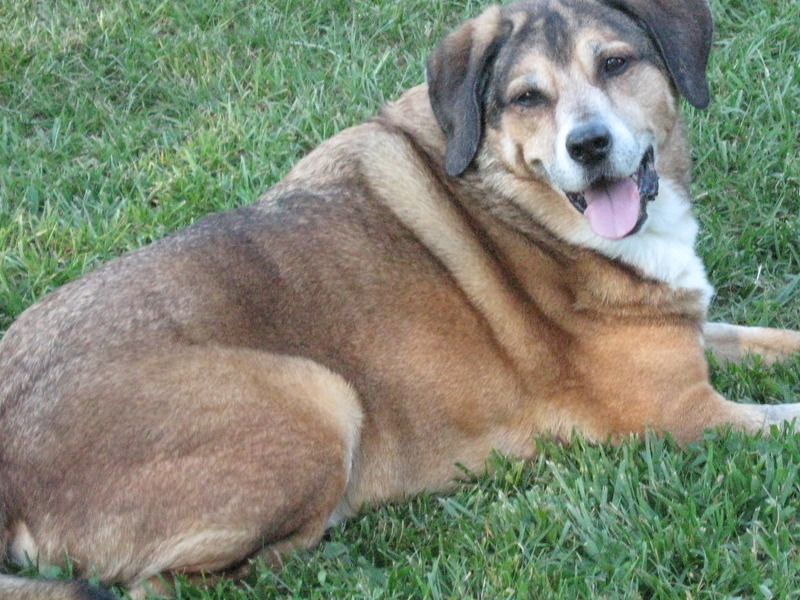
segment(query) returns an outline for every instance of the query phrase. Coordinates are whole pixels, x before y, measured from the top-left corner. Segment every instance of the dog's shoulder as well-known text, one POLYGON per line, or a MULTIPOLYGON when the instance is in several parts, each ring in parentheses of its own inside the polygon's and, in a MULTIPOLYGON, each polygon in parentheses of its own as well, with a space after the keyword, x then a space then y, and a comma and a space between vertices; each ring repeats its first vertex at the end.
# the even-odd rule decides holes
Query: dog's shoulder
POLYGON ((377 116, 342 131, 324 141, 296 164, 279 184, 268 191, 262 199, 272 199, 284 193, 291 193, 299 188, 320 190, 334 185, 356 188, 371 183, 370 177, 379 175, 376 171, 390 171, 400 176, 418 177, 420 173, 407 171, 419 160, 425 161, 427 167, 435 171, 442 170, 441 160, 446 144, 446 139, 433 114, 426 85, 419 85, 407 91, 398 99, 383 106, 377 116))

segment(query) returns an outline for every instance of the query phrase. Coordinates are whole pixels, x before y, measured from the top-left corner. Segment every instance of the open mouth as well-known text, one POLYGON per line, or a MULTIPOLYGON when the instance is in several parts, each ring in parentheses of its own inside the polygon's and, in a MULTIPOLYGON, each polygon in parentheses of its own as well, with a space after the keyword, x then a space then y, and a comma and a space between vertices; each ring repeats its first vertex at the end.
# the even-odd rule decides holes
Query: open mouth
POLYGON ((582 192, 567 192, 567 196, 576 209, 586 216, 592 229, 596 234, 609 239, 620 239, 633 234, 639 230, 647 218, 647 203, 653 200, 658 192, 658 175, 654 167, 654 152, 651 146, 645 153, 637 170, 633 175, 622 178, 613 178, 601 177, 594 181, 582 192))

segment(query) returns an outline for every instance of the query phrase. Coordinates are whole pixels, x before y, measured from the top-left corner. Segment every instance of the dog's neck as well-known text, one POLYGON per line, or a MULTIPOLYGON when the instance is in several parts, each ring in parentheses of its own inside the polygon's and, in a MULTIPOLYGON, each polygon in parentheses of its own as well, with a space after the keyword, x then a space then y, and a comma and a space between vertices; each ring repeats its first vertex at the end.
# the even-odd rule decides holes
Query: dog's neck
MULTIPOLYGON (((648 218, 639 232, 621 240, 609 240, 598 237, 583 221, 584 217, 563 201, 564 213, 558 221, 569 225, 557 231, 547 231, 540 223, 548 223, 548 215, 540 214, 535 221, 521 208, 535 212, 538 198, 555 192, 545 183, 528 180, 510 181, 499 164, 480 164, 480 177, 467 173, 456 181, 444 174, 443 159, 447 140, 438 125, 428 102, 426 86, 418 86, 384 109, 383 116, 407 132, 430 158, 441 178, 460 188, 460 193, 472 198, 476 206, 471 212, 474 220, 490 236, 500 252, 514 261, 512 269, 518 276, 527 271, 525 264, 537 262, 523 259, 525 245, 532 252, 531 241, 553 259, 573 262, 566 271, 581 274, 574 279, 576 297, 582 294, 580 288, 591 289, 599 271, 617 270, 619 275, 611 278, 615 283, 607 289, 593 291, 608 300, 614 297, 621 303, 630 303, 634 289, 643 290, 658 304, 676 302, 673 310, 703 320, 714 290, 707 280, 704 265, 694 249, 699 225, 692 214, 688 188, 688 163, 659 165, 661 177, 659 195, 648 207, 648 218), (635 278, 636 286, 624 283, 629 277, 635 278), (517 242, 522 239, 528 240, 521 247, 517 242), (642 280, 649 284, 641 287, 642 280)), ((679 122, 674 131, 672 144, 686 145, 683 129, 679 122)), ((536 288, 543 273, 529 273, 530 285, 536 288)), ((682 151, 673 154, 684 157, 687 153, 682 151)))

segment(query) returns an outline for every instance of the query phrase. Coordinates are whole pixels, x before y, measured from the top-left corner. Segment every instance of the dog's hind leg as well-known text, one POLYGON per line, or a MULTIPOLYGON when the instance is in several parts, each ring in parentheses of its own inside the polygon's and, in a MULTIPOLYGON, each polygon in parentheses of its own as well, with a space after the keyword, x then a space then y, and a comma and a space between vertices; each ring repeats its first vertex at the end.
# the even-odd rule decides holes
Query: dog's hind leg
POLYGON ((342 378, 313 361, 244 349, 197 346, 165 349, 141 359, 105 363, 102 377, 83 376, 71 386, 72 397, 62 397, 63 413, 35 424, 60 435, 59 446, 22 448, 14 458, 21 474, 12 478, 10 513, 18 523, 17 531, 28 531, 27 541, 9 539, 10 550, 23 548, 42 564, 59 564, 66 553, 79 574, 96 577, 105 584, 122 584, 141 596, 144 584, 162 575, 230 572, 265 549, 280 553, 316 543, 342 502, 359 438, 362 413, 356 393, 342 378))
POLYGON ((765 363, 769 364, 787 359, 794 353, 800 352, 800 331, 759 327, 749 327, 720 323, 705 323, 703 331, 706 345, 717 359, 724 362, 740 362, 749 355, 759 355, 765 363))

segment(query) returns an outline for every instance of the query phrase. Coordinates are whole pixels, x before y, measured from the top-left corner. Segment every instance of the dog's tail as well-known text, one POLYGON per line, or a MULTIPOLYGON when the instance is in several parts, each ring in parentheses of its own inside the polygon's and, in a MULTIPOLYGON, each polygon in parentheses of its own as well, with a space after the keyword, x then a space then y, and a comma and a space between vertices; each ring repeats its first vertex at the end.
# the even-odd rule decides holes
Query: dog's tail
POLYGON ((109 591, 92 585, 85 580, 30 579, 11 575, 0 574, 0 599, 5 600, 120 600, 109 591))
MULTIPOLYGON (((92 585, 87 580, 32 579, 0 572, 0 600, 119 600, 116 596, 109 591, 92 585)), ((3 564, 7 556, 7 545, 9 541, 9 525, 6 511, 3 505, 2 494, 0 494, 0 568, 3 564)))

